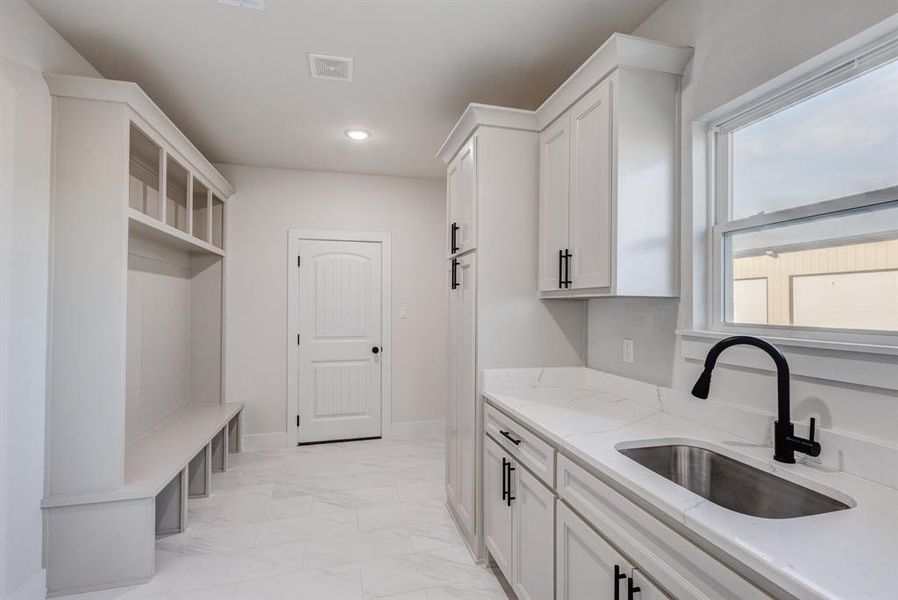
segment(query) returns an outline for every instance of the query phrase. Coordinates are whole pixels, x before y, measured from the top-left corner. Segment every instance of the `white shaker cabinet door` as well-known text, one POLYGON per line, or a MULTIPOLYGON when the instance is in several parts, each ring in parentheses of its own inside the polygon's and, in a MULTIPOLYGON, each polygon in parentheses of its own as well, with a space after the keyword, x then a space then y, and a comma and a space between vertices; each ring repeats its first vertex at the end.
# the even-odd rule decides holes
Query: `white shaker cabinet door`
POLYGON ((475 328, 476 276, 476 256, 472 252, 457 259, 456 276, 457 288, 453 291, 457 296, 457 347, 458 363, 456 375, 456 394, 453 400, 456 404, 458 432, 458 483, 456 491, 456 512, 463 525, 472 536, 475 531, 475 507, 476 412, 475 328))
MULTIPOLYGON (((575 104, 570 110, 570 159, 571 163, 570 188, 570 279, 572 289, 610 287, 611 283, 612 245, 612 143, 611 80, 605 80, 575 104)), ((644 215, 649 220, 653 215, 644 215)))
POLYGON ((448 357, 449 361, 449 404, 447 413, 446 468, 446 485, 447 501, 453 508, 457 506, 458 500, 459 468, 459 437, 458 384, 459 357, 458 334, 459 326, 458 317, 459 313, 458 306, 459 295, 456 289, 451 288, 452 269, 456 268, 453 262, 449 260, 447 274, 447 288, 449 288, 449 321, 448 325, 449 337, 448 357))
POLYGON ((556 291, 565 287, 565 254, 568 248, 570 174, 570 120, 567 112, 550 126, 541 132, 539 138, 539 254, 538 272, 540 291, 556 291))
POLYGON ((631 567, 620 555, 563 502, 559 501, 557 505, 556 536, 556 600, 611 600, 615 598, 626 598, 627 580, 631 567))
POLYGON ((510 580, 512 576, 511 563, 512 545, 512 510, 508 500, 509 486, 509 473, 508 469, 511 464, 511 459, 500 446, 487 436, 484 443, 483 499, 484 521, 484 539, 487 550, 505 577, 510 580))
POLYGON ((521 466, 515 465, 511 486, 513 513, 513 546, 512 587, 519 600, 554 600, 554 571, 553 567, 555 511, 555 498, 552 492, 534 476, 521 466))
POLYGON ((452 255, 459 251, 458 245, 459 241, 458 233, 459 227, 458 223, 461 219, 461 211, 459 157, 457 157, 450 162, 447 168, 447 186, 446 190, 447 198, 447 218, 446 233, 447 237, 446 246, 448 254, 452 255))
POLYGON ((462 147, 457 156, 452 162, 447 172, 447 190, 449 206, 449 222, 448 226, 449 240, 449 249, 451 254, 457 254, 466 252, 476 248, 477 177, 476 142, 475 135, 462 147))

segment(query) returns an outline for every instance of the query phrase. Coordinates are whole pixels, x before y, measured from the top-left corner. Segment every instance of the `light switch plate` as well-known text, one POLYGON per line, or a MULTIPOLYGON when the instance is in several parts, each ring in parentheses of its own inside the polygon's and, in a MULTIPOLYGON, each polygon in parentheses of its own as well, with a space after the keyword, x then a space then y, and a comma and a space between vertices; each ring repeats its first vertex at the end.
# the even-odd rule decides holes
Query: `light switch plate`
POLYGON ((625 363, 634 363, 634 341, 631 339, 622 339, 622 358, 625 363))

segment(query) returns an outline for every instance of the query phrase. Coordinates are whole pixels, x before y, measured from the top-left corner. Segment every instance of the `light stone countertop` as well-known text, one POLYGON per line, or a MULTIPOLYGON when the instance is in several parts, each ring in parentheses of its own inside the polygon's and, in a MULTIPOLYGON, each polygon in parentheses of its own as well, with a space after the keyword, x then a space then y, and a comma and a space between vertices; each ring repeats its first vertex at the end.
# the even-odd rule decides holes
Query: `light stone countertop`
POLYGON ((546 369, 552 376, 514 377, 514 370, 485 371, 487 384, 482 394, 493 404, 602 476, 643 499, 669 519, 679 523, 709 545, 705 548, 718 557, 721 551, 756 574, 801 599, 870 599, 895 600, 898 596, 898 490, 822 465, 797 463, 791 466, 773 461, 770 443, 724 431, 723 427, 741 418, 739 414, 725 415, 716 410, 714 418, 704 424, 666 412, 660 397, 656 403, 646 384, 614 385, 611 391, 588 383, 575 369, 546 369), (849 510, 791 519, 766 519, 743 515, 714 504, 668 480, 621 454, 617 448, 638 440, 673 443, 688 441, 832 496, 852 506, 849 510))

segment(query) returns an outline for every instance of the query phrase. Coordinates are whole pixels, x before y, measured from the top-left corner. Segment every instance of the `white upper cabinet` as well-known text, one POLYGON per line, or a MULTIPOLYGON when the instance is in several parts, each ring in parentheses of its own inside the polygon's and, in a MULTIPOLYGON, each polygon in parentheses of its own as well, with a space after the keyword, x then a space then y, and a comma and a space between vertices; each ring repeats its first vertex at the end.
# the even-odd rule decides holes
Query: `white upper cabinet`
POLYGON ((678 296, 677 213, 676 164, 678 75, 618 67, 549 124, 540 134, 540 170, 539 290, 541 297, 678 296))
POLYGON ((539 170, 539 291, 556 291, 565 287, 566 280, 563 266, 568 246, 569 231, 570 153, 571 140, 569 115, 564 115, 540 133, 539 170))
POLYGON ((611 223, 612 219, 611 198, 611 151, 612 145, 611 130, 611 80, 605 80, 579 101, 569 110, 571 155, 568 260, 567 268, 571 270, 567 278, 571 289, 608 288, 611 284, 611 260, 612 256, 611 223))
POLYGON ((472 136, 459 152, 449 166, 447 173, 448 219, 448 244, 450 256, 466 252, 476 247, 476 191, 477 187, 476 174, 476 137, 472 136))

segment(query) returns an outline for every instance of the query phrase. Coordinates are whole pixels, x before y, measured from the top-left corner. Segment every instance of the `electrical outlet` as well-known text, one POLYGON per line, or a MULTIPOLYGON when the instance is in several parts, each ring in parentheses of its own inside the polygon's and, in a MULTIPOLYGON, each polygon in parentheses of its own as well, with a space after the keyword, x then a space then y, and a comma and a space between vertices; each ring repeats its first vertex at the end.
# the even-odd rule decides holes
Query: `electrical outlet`
POLYGON ((634 363, 634 341, 631 339, 622 339, 622 358, 625 363, 634 363))
POLYGON ((399 308, 399 318, 402 319, 407 319, 408 314, 407 313, 407 307, 404 305, 400 305, 399 308))

